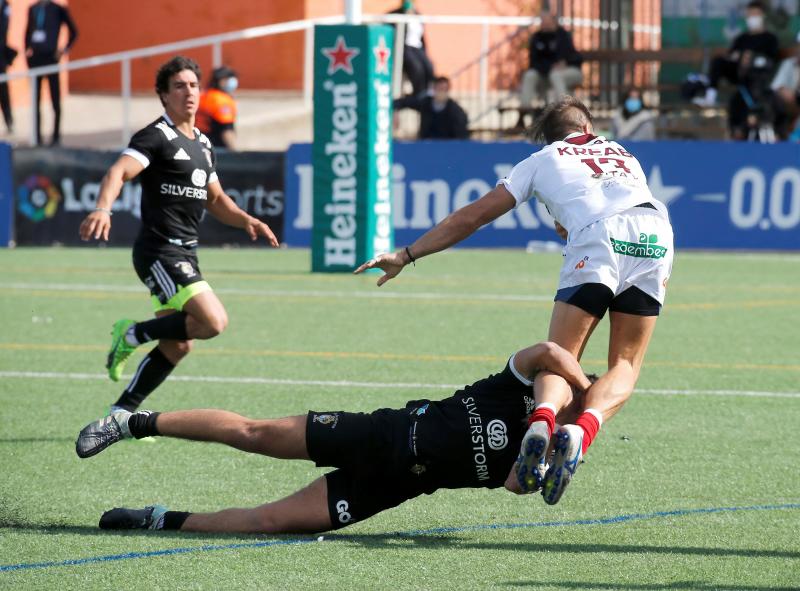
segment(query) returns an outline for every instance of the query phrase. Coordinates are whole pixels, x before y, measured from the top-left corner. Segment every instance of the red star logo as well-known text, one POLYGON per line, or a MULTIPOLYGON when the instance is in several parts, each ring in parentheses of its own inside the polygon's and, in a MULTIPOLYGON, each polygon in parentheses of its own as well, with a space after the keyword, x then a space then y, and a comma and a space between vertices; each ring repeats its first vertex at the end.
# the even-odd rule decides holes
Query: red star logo
POLYGON ((322 49, 322 53, 330 60, 328 65, 327 72, 329 76, 333 74, 340 69, 351 75, 353 74, 353 68, 352 61, 361 51, 357 48, 348 48, 342 35, 338 36, 334 47, 322 49))
POLYGON ((378 44, 372 49, 376 60, 375 69, 375 73, 380 73, 389 74, 388 67, 391 50, 386 45, 384 36, 380 36, 378 44))

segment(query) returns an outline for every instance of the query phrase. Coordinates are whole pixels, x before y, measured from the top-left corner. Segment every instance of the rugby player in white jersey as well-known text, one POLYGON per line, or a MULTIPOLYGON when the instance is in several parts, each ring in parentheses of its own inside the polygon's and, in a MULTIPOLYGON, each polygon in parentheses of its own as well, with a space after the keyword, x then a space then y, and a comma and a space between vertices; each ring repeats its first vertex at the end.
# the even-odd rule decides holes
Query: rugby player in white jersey
POLYGON ((517 474, 523 489, 532 490, 541 485, 545 502, 556 504, 603 423, 617 413, 633 392, 664 299, 673 259, 673 234, 666 208, 651 195, 643 170, 634 156, 618 143, 593 135, 591 112, 577 99, 566 96, 548 106, 533 127, 533 138, 547 145, 518 164, 487 194, 447 217, 408 247, 374 258, 355 270, 356 274, 373 267, 384 271, 378 286, 398 275, 407 264, 454 245, 530 198, 541 200, 556 221, 556 228, 567 241, 548 337, 580 359, 589 337, 607 310, 611 319, 607 371, 586 393, 583 412, 574 424, 562 425, 554 435, 554 456, 545 475, 540 470, 555 424, 555 416, 570 393, 566 380, 553 373, 536 392, 537 405, 522 443, 517 474))

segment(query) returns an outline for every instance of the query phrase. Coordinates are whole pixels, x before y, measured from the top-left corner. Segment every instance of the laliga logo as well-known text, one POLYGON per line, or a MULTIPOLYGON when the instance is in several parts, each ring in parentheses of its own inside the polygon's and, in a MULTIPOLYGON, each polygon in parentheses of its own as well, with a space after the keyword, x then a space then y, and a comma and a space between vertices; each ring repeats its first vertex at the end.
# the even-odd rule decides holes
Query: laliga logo
POLYGON ((59 203, 62 199, 61 193, 48 177, 36 175, 30 175, 18 189, 18 211, 35 222, 51 218, 55 215, 59 203))

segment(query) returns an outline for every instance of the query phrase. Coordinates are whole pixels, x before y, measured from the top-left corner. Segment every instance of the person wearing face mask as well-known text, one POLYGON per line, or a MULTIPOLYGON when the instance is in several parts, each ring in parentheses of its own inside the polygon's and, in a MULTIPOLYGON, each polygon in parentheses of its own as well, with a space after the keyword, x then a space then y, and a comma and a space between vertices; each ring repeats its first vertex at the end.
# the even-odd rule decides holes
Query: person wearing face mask
POLYGON ((406 108, 414 109, 420 113, 420 124, 418 139, 468 139, 469 133, 467 128, 468 118, 461 106, 449 96, 450 82, 448 78, 440 76, 434 79, 433 88, 433 94, 423 96, 411 95, 394 100, 394 108, 398 110, 406 108))
POLYGON ((648 140, 656 139, 655 113, 645 107, 640 91, 636 89, 631 89, 623 96, 623 102, 613 116, 612 121, 612 131, 615 139, 648 140))
MULTIPOLYGON (((67 8, 50 0, 40 0, 29 7, 28 20, 25 37, 25 45, 29 68, 34 68, 57 64, 63 56, 68 53, 78 36, 77 28, 67 8), (62 26, 66 26, 69 32, 67 43, 63 48, 59 48, 59 36, 62 26)), ((41 101, 42 79, 47 78, 54 114, 54 123, 52 145, 58 145, 60 141, 60 128, 61 106, 59 72, 38 76, 35 81, 37 93, 36 141, 37 145, 41 145, 41 119, 39 107, 41 101)))
POLYGON ((196 119, 196 125, 210 140, 213 146, 232 150, 236 150, 236 141, 235 122, 237 113, 236 104, 233 94, 238 87, 237 73, 226 65, 213 70, 208 89, 201 94, 199 107, 196 119))
POLYGON ((736 37, 726 55, 714 58, 711 63, 709 73, 709 86, 704 97, 697 97, 693 102, 699 106, 708 107, 716 105, 719 81, 724 79, 735 85, 745 84, 750 73, 754 70, 766 70, 773 66, 778 56, 779 48, 779 43, 776 35, 766 30, 765 25, 765 8, 762 2, 752 1, 747 4, 745 21, 747 30, 736 37))
MULTIPOLYGON (((7 45, 7 35, 11 11, 10 3, 6 0, 0 0, 0 74, 5 74, 7 68, 13 61, 17 55, 17 51, 7 45)), ((8 83, 4 82, 0 84, 0 106, 9 136, 13 134, 13 114, 11 108, 8 83)))

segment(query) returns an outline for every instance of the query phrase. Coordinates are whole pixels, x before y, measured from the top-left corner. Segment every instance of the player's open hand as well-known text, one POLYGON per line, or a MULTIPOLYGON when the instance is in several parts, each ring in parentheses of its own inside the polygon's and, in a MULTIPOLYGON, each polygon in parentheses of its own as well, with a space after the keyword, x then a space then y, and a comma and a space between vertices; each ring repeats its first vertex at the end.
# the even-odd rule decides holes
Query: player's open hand
POLYGON ((404 251, 396 251, 398 252, 382 254, 375 257, 364 263, 353 272, 358 275, 368 269, 378 268, 385 272, 377 281, 377 286, 381 286, 389 280, 395 277, 400 273, 407 263, 404 251))
POLYGON ((91 239, 96 239, 108 240, 111 226, 111 216, 107 211, 97 210, 90 213, 82 222, 79 229, 79 235, 83 241, 87 241, 91 239))
POLYGON ((250 217, 244 228, 245 230, 253 241, 257 240, 259 236, 264 236, 272 247, 278 247, 279 243, 273 232, 271 230, 268 225, 255 218, 250 217))

